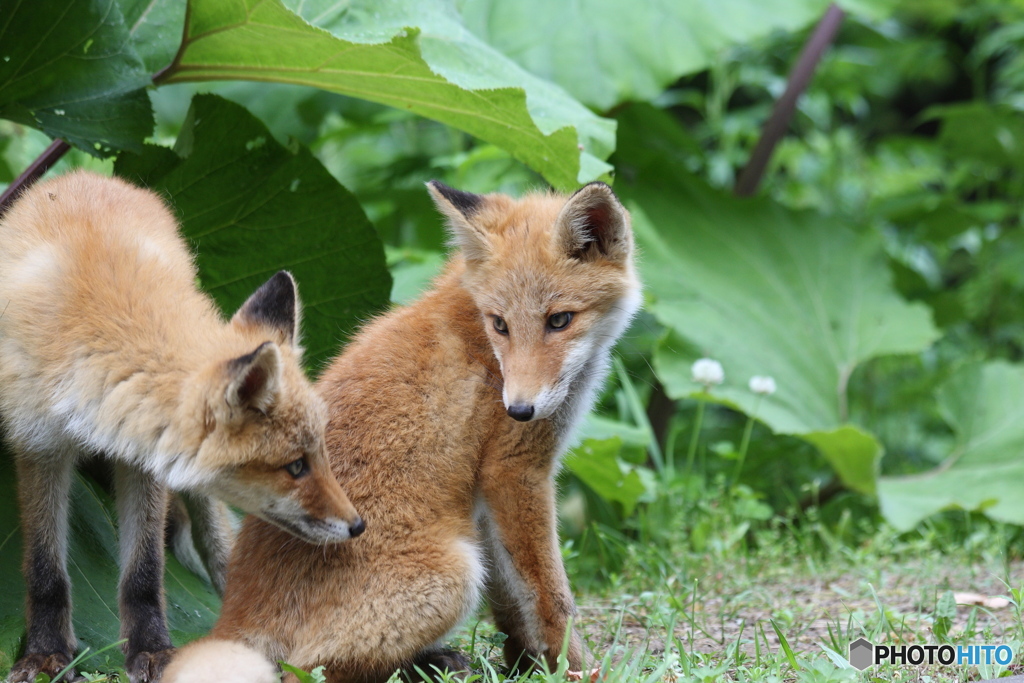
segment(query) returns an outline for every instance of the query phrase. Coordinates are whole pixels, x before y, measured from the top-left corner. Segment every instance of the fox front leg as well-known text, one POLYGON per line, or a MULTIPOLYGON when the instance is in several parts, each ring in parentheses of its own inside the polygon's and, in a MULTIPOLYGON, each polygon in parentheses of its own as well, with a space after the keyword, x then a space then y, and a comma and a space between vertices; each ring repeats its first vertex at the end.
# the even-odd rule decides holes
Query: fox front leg
MULTIPOLYGON (((502 459, 484 472, 483 496, 485 505, 481 525, 490 567, 487 589, 489 601, 499 629, 508 636, 505 646, 505 658, 510 667, 527 668, 531 658, 544 658, 549 668, 554 671, 568 629, 577 612, 561 558, 556 524, 555 489, 550 468, 517 469, 517 457, 502 459)), ((578 634, 572 630, 566 655, 570 670, 581 670, 583 647, 578 634)))
POLYGON ((121 619, 121 635, 126 641, 124 649, 127 670, 131 683, 152 683, 159 680, 174 651, 166 624, 163 584, 164 568, 164 530, 168 495, 166 489, 155 481, 151 475, 129 465, 118 463, 115 470, 115 484, 120 532, 121 577, 119 587, 119 608, 121 619))
POLYGON ((74 466, 73 458, 17 450, 15 458, 18 481, 18 492, 24 547, 23 569, 26 585, 26 611, 28 631, 24 656, 14 664, 8 679, 11 683, 32 682, 40 672, 53 678, 72 661, 76 644, 72 626, 71 586, 67 569, 69 496, 74 466))

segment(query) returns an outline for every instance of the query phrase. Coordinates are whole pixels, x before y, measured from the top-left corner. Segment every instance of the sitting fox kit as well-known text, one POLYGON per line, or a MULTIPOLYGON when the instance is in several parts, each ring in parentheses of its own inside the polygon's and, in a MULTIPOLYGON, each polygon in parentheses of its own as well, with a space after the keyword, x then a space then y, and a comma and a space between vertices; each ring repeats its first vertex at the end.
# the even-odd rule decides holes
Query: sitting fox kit
POLYGON ((120 610, 127 670, 133 683, 157 680, 172 651, 165 620, 162 583, 164 526, 168 487, 219 497, 302 539, 319 544, 355 537, 364 525, 330 471, 325 452, 326 407, 302 373, 298 343, 299 307, 293 277, 282 271, 265 283, 226 324, 210 299, 195 288, 196 268, 171 214, 157 195, 115 179, 79 172, 42 183, 25 193, 0 222, 0 299, 7 308, 0 318, 0 409, 15 456, 24 543, 28 633, 25 652, 11 672, 10 681, 32 681, 40 671, 53 677, 70 661, 76 648, 71 619, 70 579, 66 568, 69 492, 76 460, 97 453, 114 461, 120 535, 120 610))
MULTIPOLYGON (((290 541, 279 529, 251 517, 244 524, 230 562, 222 614, 212 636, 242 642, 269 656, 307 669, 323 664, 330 683, 383 681, 399 668, 464 668, 464 657, 437 647, 486 594, 499 629, 506 634, 505 657, 510 666, 530 666, 537 659, 554 668, 576 610, 557 543, 555 477, 559 459, 606 374, 610 350, 640 305, 640 285, 633 269, 633 241, 628 214, 606 184, 593 183, 571 195, 533 194, 517 200, 501 195, 473 195, 434 182, 428 185, 458 250, 432 289, 415 304, 395 310, 367 326, 317 383, 331 410, 326 442, 333 470, 368 523, 368 532, 357 541, 324 549, 290 541)), ((584 651, 578 634, 571 632, 567 656, 570 669, 580 670, 584 651)))

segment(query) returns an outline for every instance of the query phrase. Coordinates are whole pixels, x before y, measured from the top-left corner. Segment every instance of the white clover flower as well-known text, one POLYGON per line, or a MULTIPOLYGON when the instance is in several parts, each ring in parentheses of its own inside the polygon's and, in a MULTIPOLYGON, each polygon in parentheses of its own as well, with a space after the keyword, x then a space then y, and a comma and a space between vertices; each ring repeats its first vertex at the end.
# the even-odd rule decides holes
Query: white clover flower
POLYGON ((708 358, 702 358, 693 363, 691 368, 692 378, 694 382, 702 385, 707 389, 714 385, 721 384, 724 380, 724 370, 722 365, 718 361, 708 358))
POLYGON ((753 393, 763 395, 771 395, 775 393, 776 389, 776 382, 771 376, 753 376, 749 382, 749 388, 753 393))

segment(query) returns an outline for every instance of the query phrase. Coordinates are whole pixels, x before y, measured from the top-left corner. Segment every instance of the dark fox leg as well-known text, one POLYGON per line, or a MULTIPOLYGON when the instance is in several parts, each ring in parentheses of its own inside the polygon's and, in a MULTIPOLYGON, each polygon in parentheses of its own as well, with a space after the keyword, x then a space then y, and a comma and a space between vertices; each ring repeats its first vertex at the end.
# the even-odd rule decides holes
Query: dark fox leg
POLYGON ((470 660, 464 655, 456 651, 437 648, 431 648, 420 653, 413 659, 412 664, 403 670, 403 678, 411 683, 415 683, 424 680, 438 680, 444 672, 468 674, 470 669, 470 660))
POLYGON ((69 496, 75 460, 67 454, 52 454, 42 455, 18 450, 15 458, 18 480, 18 489, 24 547, 23 571, 26 583, 28 631, 25 654, 13 667, 9 676, 11 683, 32 682, 39 672, 54 678, 72 660, 76 644, 72 626, 70 580, 67 570, 67 542, 69 496))
POLYGON ((148 474, 137 468, 118 463, 115 470, 115 486, 119 520, 121 573, 119 589, 119 608, 121 620, 121 636, 127 640, 123 648, 126 660, 126 669, 132 683, 149 683, 158 681, 173 652, 166 623, 163 585, 164 563, 163 541, 168 492, 148 474))

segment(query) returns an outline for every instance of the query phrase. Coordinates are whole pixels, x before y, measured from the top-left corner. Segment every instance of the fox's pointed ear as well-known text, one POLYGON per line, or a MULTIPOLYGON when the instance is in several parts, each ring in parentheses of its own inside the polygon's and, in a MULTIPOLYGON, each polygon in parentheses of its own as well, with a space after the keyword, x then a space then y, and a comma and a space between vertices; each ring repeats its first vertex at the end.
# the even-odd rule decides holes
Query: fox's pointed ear
POLYGON ((609 186, 600 182, 593 182, 580 189, 569 198, 556 219, 555 237, 564 253, 576 259, 594 259, 599 257, 618 262, 627 261, 632 250, 632 234, 629 215, 609 186))
POLYGON ((276 402, 281 382, 281 357, 279 348, 272 342, 265 342, 250 353, 227 362, 228 383, 225 393, 226 403, 233 408, 251 408, 264 413, 276 402))
POLYGON ((490 246, 486 233, 475 225, 472 219, 481 209, 485 201, 483 196, 451 188, 436 180, 427 182, 428 189, 439 211, 446 217, 451 243, 460 250, 468 261, 482 261, 490 254, 490 246))
POLYGON ((289 272, 283 270, 278 272, 253 293, 232 318, 232 324, 244 327, 248 326, 262 328, 274 334, 274 340, 282 344, 297 346, 300 307, 295 280, 289 272))

